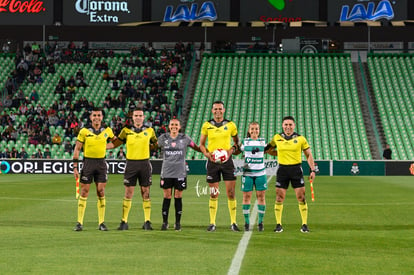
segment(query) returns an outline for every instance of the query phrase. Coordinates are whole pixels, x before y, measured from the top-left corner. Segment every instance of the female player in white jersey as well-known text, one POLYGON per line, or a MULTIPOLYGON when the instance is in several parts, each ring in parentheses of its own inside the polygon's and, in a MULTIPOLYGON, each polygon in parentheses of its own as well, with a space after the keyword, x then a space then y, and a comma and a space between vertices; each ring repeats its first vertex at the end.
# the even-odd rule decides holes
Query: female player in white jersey
MULTIPOLYGON (((264 138, 260 137, 260 125, 256 122, 250 122, 248 128, 247 138, 242 141, 241 149, 244 153, 244 160, 242 182, 241 189, 243 193, 243 203, 242 207, 245 220, 245 232, 250 230, 250 212, 251 198, 254 187, 256 190, 256 195, 258 203, 258 231, 264 231, 263 220, 266 208, 265 195, 267 188, 267 179, 265 170, 264 155, 264 149, 266 145, 264 138)), ((270 151, 269 154, 276 155, 277 151, 270 151)))

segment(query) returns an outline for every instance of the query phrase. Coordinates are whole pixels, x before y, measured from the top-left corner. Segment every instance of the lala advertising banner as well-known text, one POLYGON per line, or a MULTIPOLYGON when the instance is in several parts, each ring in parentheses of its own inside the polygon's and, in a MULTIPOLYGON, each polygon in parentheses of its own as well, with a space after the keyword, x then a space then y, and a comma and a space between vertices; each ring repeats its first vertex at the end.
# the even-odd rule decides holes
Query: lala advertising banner
POLYGON ((158 0, 156 1, 152 1, 152 21, 173 22, 209 21, 230 21, 230 0, 213 0, 209 1, 195 0, 158 0))
POLYGON ((328 0, 328 19, 331 23, 348 21, 352 22, 369 21, 390 21, 407 20, 407 0, 328 0))

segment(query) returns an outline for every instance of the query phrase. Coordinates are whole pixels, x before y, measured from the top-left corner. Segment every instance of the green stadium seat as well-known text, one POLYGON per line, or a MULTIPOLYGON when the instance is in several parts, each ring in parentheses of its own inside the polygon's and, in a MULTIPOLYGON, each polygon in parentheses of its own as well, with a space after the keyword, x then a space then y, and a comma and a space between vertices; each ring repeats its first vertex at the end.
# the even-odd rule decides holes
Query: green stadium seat
POLYGON ((239 133, 246 133, 249 121, 256 120, 260 122, 263 136, 269 141, 278 130, 283 116, 292 115, 296 117, 298 130, 307 137, 314 149, 314 158, 321 159, 371 159, 371 154, 367 145, 368 141, 363 124, 358 124, 362 119, 352 66, 349 55, 316 55, 311 57, 295 55, 266 55, 262 56, 235 54, 216 55, 212 54, 204 56, 196 86, 196 90, 186 133, 198 141, 201 124, 211 116, 210 104, 216 99, 223 99, 226 104, 226 115, 234 120, 239 129, 239 133), (360 140, 350 144, 343 136, 344 133, 360 136, 360 140))

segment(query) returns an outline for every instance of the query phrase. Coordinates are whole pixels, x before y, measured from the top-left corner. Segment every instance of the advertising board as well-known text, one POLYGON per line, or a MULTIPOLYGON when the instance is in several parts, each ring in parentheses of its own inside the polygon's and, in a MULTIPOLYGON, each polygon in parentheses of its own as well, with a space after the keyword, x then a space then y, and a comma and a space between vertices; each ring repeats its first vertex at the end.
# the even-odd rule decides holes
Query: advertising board
POLYGON ((134 0, 114 1, 108 0, 104 1, 82 0, 65 0, 63 3, 63 25, 92 25, 99 26, 116 25, 124 23, 138 22, 142 20, 142 0, 134 0))
POLYGON ((190 0, 157 0, 156 4, 152 3, 152 21, 173 22, 205 21, 230 21, 230 0, 214 0, 210 1, 190 0))
POLYGON ((0 25, 53 25, 53 6, 54 0, 28 0, 24 1, 8 0, 0 0, 0 25))

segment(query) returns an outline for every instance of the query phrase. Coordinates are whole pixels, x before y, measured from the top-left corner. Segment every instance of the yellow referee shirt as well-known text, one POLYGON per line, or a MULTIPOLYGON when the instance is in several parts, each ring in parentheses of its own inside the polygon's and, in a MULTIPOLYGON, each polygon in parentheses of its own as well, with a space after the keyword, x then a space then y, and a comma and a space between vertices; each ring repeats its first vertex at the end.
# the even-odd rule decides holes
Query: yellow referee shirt
POLYGON ((107 140, 113 138, 114 134, 111 128, 107 127, 108 128, 102 128, 98 131, 96 131, 92 128, 82 128, 79 133, 77 139, 79 142, 83 143, 84 157, 89 158, 96 158, 98 159, 105 158, 106 152, 106 148, 107 140))
POLYGON ((157 139, 153 128, 142 127, 140 129, 124 127, 118 137, 121 141, 125 143, 127 152, 126 157, 129 160, 142 160, 150 158, 150 143, 156 143, 157 139))
POLYGON ((228 120, 224 120, 221 124, 216 124, 214 120, 211 120, 204 123, 201 130, 201 135, 207 136, 208 140, 208 152, 212 152, 217 149, 222 149, 229 150, 231 147, 231 138, 238 134, 237 128, 234 122, 228 120))
POLYGON ((277 134, 271 139, 270 145, 277 148, 278 156, 278 163, 282 165, 294 165, 302 163, 302 152, 310 147, 305 137, 302 136, 296 133, 295 133, 289 138, 285 138, 283 134, 277 134))

